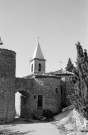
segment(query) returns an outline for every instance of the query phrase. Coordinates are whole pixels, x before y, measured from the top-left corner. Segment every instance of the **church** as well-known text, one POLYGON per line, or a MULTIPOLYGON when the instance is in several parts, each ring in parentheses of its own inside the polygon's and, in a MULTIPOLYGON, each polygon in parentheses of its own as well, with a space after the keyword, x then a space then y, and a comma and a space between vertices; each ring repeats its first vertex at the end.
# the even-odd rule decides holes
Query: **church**
POLYGON ((26 78, 25 76, 25 81, 28 81, 29 79, 29 83, 27 83, 26 93, 28 93, 27 96, 28 94, 30 95, 26 97, 25 94, 21 93, 22 89, 21 91, 18 90, 21 95, 21 105, 19 105, 20 116, 23 117, 30 117, 30 115, 42 115, 44 110, 48 110, 52 112, 52 113, 56 113, 60 112, 61 108, 61 89, 60 85, 61 81, 60 82, 60 77, 56 77, 55 75, 51 74, 45 73, 46 63, 46 59, 44 58, 39 42, 35 49, 33 56, 30 62, 30 76, 29 74, 26 78))
POLYGON ((44 112, 48 110, 50 112, 52 112, 52 114, 56 114, 60 112, 62 108, 69 105, 69 102, 67 98, 67 94, 69 90, 74 88, 70 87, 70 83, 66 83, 67 78, 68 76, 72 76, 72 73, 66 72, 62 72, 64 71, 60 70, 53 72, 46 73, 45 71, 46 69, 46 59, 44 58, 39 42, 38 45, 37 45, 32 58, 30 62, 30 74, 27 76, 23 78, 19 78, 15 76, 16 64, 16 54, 14 51, 6 49, 0 49, 0 123, 10 122, 14 120, 15 117, 28 118, 30 118, 36 116, 43 116, 44 112))
MULTIPOLYGON (((31 117, 31 115, 37 116, 40 115, 40 116, 43 115, 43 112, 48 110, 49 111, 53 113, 51 114, 56 114, 60 112, 62 108, 62 106, 66 107, 66 94, 65 87, 64 89, 65 84, 62 85, 61 76, 57 74, 52 72, 48 73, 45 72, 46 64, 46 60, 43 55, 39 42, 35 49, 33 56, 30 62, 30 76, 29 74, 26 78, 25 76, 25 81, 31 80, 27 83, 27 87, 25 91, 28 93, 26 97, 24 93, 23 95, 22 92, 18 90, 21 95, 21 96, 20 100, 21 104, 20 103, 18 108, 20 116, 21 117, 31 117)), ((70 75, 72 75, 71 72, 70 75)))

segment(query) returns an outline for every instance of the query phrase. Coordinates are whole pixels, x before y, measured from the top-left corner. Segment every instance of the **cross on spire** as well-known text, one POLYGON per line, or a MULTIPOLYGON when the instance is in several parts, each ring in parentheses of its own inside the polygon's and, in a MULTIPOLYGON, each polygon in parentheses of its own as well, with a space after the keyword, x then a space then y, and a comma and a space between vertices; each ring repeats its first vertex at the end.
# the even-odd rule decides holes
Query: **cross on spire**
POLYGON ((37 37, 38 41, 38 45, 39 43, 39 36, 37 37))
POLYGON ((32 60, 37 58, 38 59, 45 60, 40 46, 39 41, 39 37, 37 37, 38 41, 38 43, 36 47, 33 55, 32 60))

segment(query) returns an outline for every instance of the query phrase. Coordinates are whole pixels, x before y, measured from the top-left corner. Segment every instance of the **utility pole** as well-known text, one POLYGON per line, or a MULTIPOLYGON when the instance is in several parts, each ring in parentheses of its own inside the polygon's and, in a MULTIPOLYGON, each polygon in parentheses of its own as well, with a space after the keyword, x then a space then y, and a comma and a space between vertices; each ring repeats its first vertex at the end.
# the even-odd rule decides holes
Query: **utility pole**
POLYGON ((61 70, 62 70, 62 66, 63 62, 61 60, 59 61, 61 70))

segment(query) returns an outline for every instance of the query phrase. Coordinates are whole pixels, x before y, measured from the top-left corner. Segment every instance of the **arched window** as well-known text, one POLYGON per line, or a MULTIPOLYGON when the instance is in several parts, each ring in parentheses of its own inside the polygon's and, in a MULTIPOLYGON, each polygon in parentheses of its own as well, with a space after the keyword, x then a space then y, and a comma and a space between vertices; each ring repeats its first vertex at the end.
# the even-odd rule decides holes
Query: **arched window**
POLYGON ((38 67, 38 71, 41 71, 41 64, 39 63, 38 67))
POLYGON ((31 72, 33 72, 33 63, 31 66, 31 72))
POLYGON ((55 88, 55 92, 58 93, 58 88, 55 88))

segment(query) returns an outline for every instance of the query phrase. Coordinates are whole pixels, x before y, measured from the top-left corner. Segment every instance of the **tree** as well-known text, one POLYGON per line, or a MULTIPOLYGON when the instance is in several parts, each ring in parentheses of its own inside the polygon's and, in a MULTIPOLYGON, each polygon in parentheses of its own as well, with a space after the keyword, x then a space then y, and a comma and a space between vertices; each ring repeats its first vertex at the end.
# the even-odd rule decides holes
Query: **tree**
POLYGON ((76 78, 75 84, 75 88, 74 93, 73 93, 69 96, 72 103, 77 110, 78 108, 78 111, 82 113, 85 118, 88 119, 88 59, 87 50, 83 50, 82 45, 81 47, 80 43, 79 41, 76 45, 77 53, 77 68, 75 72, 75 80, 76 78))
POLYGON ((73 71, 75 68, 71 60, 71 58, 69 58, 68 61, 66 68, 66 71, 73 72, 73 71))

